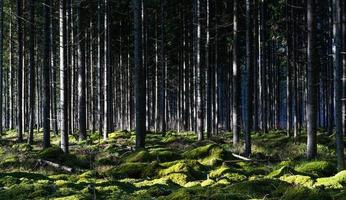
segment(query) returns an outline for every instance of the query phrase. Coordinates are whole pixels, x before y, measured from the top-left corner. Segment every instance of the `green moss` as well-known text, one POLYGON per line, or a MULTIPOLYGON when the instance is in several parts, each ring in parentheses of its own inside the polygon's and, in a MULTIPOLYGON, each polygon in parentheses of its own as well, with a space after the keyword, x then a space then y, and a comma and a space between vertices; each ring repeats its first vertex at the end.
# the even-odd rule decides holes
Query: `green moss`
POLYGON ((278 178, 284 175, 294 175, 299 174, 298 172, 291 167, 289 166, 284 166, 280 168, 280 169, 272 171, 268 176, 270 178, 278 178))
POLYGON ((225 154, 224 149, 218 146, 213 146, 209 151, 209 155, 206 157, 200 160, 203 165, 211 166, 215 166, 219 165, 223 163, 223 159, 225 154))
POLYGON ((150 152, 150 156, 154 159, 155 159, 159 162, 167 162, 181 159, 180 153, 179 155, 177 152, 174 152, 170 150, 165 150, 161 151, 157 150, 157 151, 150 152))
POLYGON ((52 194, 55 192, 55 188, 53 185, 36 183, 34 184, 22 183, 20 184, 11 186, 0 193, 0 199, 19 199, 17 200, 24 199, 33 199, 41 197, 47 197, 47 196, 52 194))
POLYGON ((192 181, 187 183, 183 186, 187 188, 192 187, 200 186, 201 185, 201 181, 192 181))
POLYGON ((197 159, 205 157, 209 155, 209 151, 217 145, 211 144, 207 144, 209 145, 202 146, 195 148, 192 149, 187 151, 182 154, 183 157, 189 159, 197 159))
POLYGON ((150 162, 151 158, 150 154, 147 150, 143 149, 144 150, 139 150, 134 152, 123 158, 122 157, 122 162, 127 163, 145 162, 150 162))
POLYGON ((226 173, 228 173, 232 171, 228 166, 223 165, 223 166, 220 167, 214 170, 210 171, 209 176, 209 178, 215 179, 220 177, 226 173))
POLYGON ((203 187, 210 186, 216 183, 215 181, 211 179, 208 179, 204 181, 201 183, 202 188, 203 187))
POLYGON ((186 185, 189 181, 192 181, 191 177, 184 173, 172 173, 168 175, 167 175, 161 178, 164 180, 168 180, 171 181, 176 184, 182 186, 186 185))
POLYGON ((280 180, 282 180, 295 185, 299 185, 307 187, 312 187, 314 183, 313 179, 312 178, 308 176, 298 175, 285 175, 281 177, 280 176, 280 180))
POLYGON ((186 161, 181 161, 177 162, 169 167, 165 169, 160 170, 158 174, 161 177, 174 173, 183 173, 187 175, 191 179, 201 179, 206 178, 206 175, 204 173, 205 169, 203 165, 201 165, 198 161, 192 160, 184 160, 186 161))
POLYGON ((240 194, 227 191, 226 189, 211 188, 207 187, 201 187, 197 186, 195 187, 187 188, 183 188, 173 192, 173 193, 166 197, 157 198, 160 199, 181 200, 196 200, 201 199, 218 200, 223 199, 242 200, 247 199, 246 197, 240 194))
POLYGON ((305 187, 301 187, 301 186, 299 187, 291 188, 287 190, 284 194, 281 199, 284 200, 293 200, 291 199, 298 200, 332 200, 333 198, 326 192, 313 189, 309 189, 305 187))
POLYGON ((19 183, 19 179, 12 176, 5 176, 1 178, 0 179, 0 187, 9 187, 18 183, 19 183))
POLYGON ((143 178, 152 177, 156 175, 156 172, 158 168, 158 166, 157 162, 152 162, 154 163, 125 163, 111 169, 106 172, 106 175, 115 178, 143 178))
POLYGON ((316 181, 315 187, 321 187, 333 189, 343 189, 346 184, 346 170, 344 170, 335 175, 336 176, 322 178, 318 178, 316 181))
POLYGON ((314 162, 310 162, 304 163, 296 167, 295 170, 299 172, 308 173, 313 175, 317 177, 325 177, 330 176, 336 173, 337 171, 335 165, 332 164, 332 163, 325 161, 312 161, 314 162))
POLYGON ((40 159, 48 160, 53 161, 61 161, 62 157, 63 157, 64 153, 61 149, 62 148, 56 147, 49 147, 51 148, 47 148, 39 152, 39 155, 38 155, 40 159))
POLYGON ((229 181, 227 182, 233 183, 245 181, 247 178, 246 176, 241 174, 235 173, 227 173, 223 175, 222 178, 222 179, 226 179, 229 181))
POLYGON ((20 152, 27 152, 32 150, 32 146, 29 145, 29 144, 23 143, 25 144, 16 144, 12 146, 12 149, 20 152))
POLYGON ((286 190, 288 186, 289 188, 289 184, 283 181, 275 179, 260 179, 258 180, 251 180, 233 184, 233 185, 227 187, 226 189, 230 191, 230 192, 239 193, 256 198, 262 198, 265 196, 270 197, 274 197, 281 196, 286 190))
POLYGON ((122 138, 123 139, 127 139, 131 138, 131 132, 124 130, 122 131, 118 131, 111 133, 109 133, 108 137, 110 138, 108 139, 113 139, 113 140, 122 138))

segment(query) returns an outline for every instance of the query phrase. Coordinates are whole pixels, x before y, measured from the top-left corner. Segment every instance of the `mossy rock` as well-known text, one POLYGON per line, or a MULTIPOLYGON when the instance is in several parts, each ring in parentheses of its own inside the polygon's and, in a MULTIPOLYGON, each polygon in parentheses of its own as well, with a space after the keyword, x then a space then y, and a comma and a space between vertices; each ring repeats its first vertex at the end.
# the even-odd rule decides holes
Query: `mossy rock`
POLYGON ((222 179, 226 179, 229 181, 227 182, 234 183, 241 182, 246 180, 247 178, 246 176, 241 174, 235 173, 227 173, 221 176, 221 181, 222 179))
POLYGON ((328 192, 314 189, 310 189, 305 187, 299 186, 300 187, 289 188, 284 194, 281 199, 284 200, 293 200, 291 199, 298 200, 333 200, 333 199, 328 192))
POLYGON ((166 199, 175 200, 197 200, 201 199, 218 200, 223 199, 242 200, 247 199, 245 196, 237 193, 230 192, 225 189, 211 188, 207 187, 195 186, 197 187, 183 188, 182 188, 173 192, 173 193, 166 197, 157 198, 160 200, 166 199))
POLYGON ((28 144, 24 143, 22 144, 16 144, 12 146, 13 149, 20 152, 27 152, 32 150, 32 146, 28 144))
POLYGON ((205 187, 210 186, 216 183, 215 181, 211 179, 208 179, 204 181, 201 183, 202 188, 203 187, 205 187))
POLYGON ((233 185, 227 187, 225 188, 231 192, 238 193, 239 193, 256 198, 263 198, 264 196, 271 197, 278 197, 283 195, 283 194, 290 185, 290 184, 287 183, 283 181, 275 179, 259 179, 257 180, 251 180, 233 184, 233 185))
POLYGON ((223 165, 222 166, 218 168, 211 171, 210 170, 209 177, 210 178, 214 179, 218 178, 227 173, 232 172, 232 169, 230 167, 223 165))
POLYGON ((295 168, 296 171, 306 173, 311 174, 317 177, 326 177, 334 175, 337 171, 337 170, 334 164, 331 163, 326 161, 312 161, 314 162, 309 162, 301 164, 295 168))
POLYGON ((217 146, 218 145, 212 144, 206 144, 208 145, 201 146, 188 150, 182 154, 183 157, 189 159, 197 159, 205 157, 209 155, 209 151, 213 148, 217 146))
POLYGON ((119 131, 111 133, 108 134, 109 139, 113 139, 113 140, 121 138, 123 139, 127 139, 131 138, 132 135, 131 132, 130 132, 126 130, 122 130, 124 131, 119 131))
POLYGON ((133 152, 125 157, 121 159, 123 163, 129 163, 146 162, 150 162, 152 158, 150 154, 146 149, 141 149, 143 150, 138 150, 134 152, 133 152))
POLYGON ((314 181, 311 177, 307 176, 299 175, 285 175, 281 177, 280 176, 280 180, 282 180, 295 185, 299 185, 307 187, 312 187, 314 183, 314 181))
POLYGON ((154 163, 125 163, 111 169, 106 172, 106 176, 108 176, 114 178, 141 178, 154 177, 156 174, 159 166, 157 162, 152 162, 154 163))
POLYGON ((155 159, 159 162, 167 162, 181 159, 181 155, 176 152, 174 152, 170 150, 165 150, 161 151, 157 150, 158 151, 154 151, 150 153, 151 158, 155 159))
POLYGON ((317 179, 315 185, 313 186, 317 187, 320 187, 332 189, 340 189, 344 188, 345 185, 346 187, 346 170, 340 172, 334 176, 330 177, 320 178, 317 179))
POLYGON ((273 171, 269 174, 268 175, 269 178, 278 178, 285 175, 296 175, 301 174, 295 170, 293 170, 295 169, 289 166, 284 166, 279 169, 273 171))
POLYGON ((183 186, 187 184, 189 182, 194 180, 188 175, 184 173, 173 173, 166 175, 160 179, 167 180, 168 180, 178 185, 183 186))
POLYGON ((51 147, 44 149, 39 152, 38 157, 41 159, 52 161, 59 162, 61 162, 64 155, 64 153, 61 148, 57 147, 51 147))
POLYGON ((55 192, 55 188, 54 185, 49 184, 35 183, 27 184, 29 183, 20 183, 22 184, 13 185, 6 189, 0 192, 0 199, 16 199, 18 200, 43 198, 47 197, 55 192))
POLYGON ((190 160, 183 160, 185 161, 181 161, 177 162, 169 167, 165 169, 161 169, 158 174, 159 177, 162 177, 170 174, 177 173, 182 173, 186 174, 189 178, 193 180, 206 178, 206 176, 204 172, 205 170, 204 166, 199 163, 198 161, 190 160))
POLYGON ((9 176, 20 179, 23 178, 29 179, 37 181, 38 180, 50 180, 47 176, 40 174, 36 173, 24 172, 12 172, 8 173, 0 173, 0 178, 2 178, 8 176, 9 176))
POLYGON ((1 177, 0 180, 0 187, 9 187, 13 185, 18 184, 20 182, 19 179, 12 176, 3 176, 5 177, 1 177))

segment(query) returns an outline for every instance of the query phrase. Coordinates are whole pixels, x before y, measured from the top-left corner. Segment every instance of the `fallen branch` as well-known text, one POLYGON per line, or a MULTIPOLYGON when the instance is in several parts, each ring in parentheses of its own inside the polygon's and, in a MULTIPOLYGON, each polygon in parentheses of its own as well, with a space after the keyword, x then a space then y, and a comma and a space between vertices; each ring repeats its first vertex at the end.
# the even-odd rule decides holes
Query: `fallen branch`
POLYGON ((254 160, 251 159, 246 157, 243 157, 243 156, 232 153, 233 156, 242 160, 250 162, 254 160))
POLYGON ((39 159, 38 162, 42 165, 47 165, 61 170, 71 173, 76 171, 80 171, 82 170, 78 170, 70 167, 64 166, 60 164, 45 160, 39 159))

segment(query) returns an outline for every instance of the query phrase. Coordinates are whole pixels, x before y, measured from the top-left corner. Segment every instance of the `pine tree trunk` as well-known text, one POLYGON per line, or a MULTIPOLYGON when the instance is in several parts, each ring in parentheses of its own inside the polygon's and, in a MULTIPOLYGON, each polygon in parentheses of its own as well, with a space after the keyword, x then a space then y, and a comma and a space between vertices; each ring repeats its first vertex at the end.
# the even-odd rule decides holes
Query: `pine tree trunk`
POLYGON ((307 121, 307 155, 308 159, 314 159, 317 155, 317 135, 316 131, 317 127, 317 98, 318 68, 316 40, 316 30, 315 7, 315 0, 307 0, 307 18, 308 36, 307 59, 308 62, 307 67, 307 81, 308 79, 307 88, 307 103, 306 107, 307 121))
POLYGON ((31 145, 33 144, 34 133, 35 117, 35 51, 34 53, 35 49, 34 50, 35 44, 35 0, 31 0, 30 3, 30 32, 30 40, 29 49, 30 55, 29 82, 29 131, 28 144, 31 145))
POLYGON ((145 100, 145 86, 143 78, 143 73, 144 71, 142 63, 142 44, 141 40, 142 36, 142 28, 141 11, 142 7, 141 4, 141 0, 133 0, 134 22, 134 56, 135 72, 134 76, 135 94, 135 103, 136 125, 136 148, 145 148, 145 133, 146 129, 145 124, 146 119, 145 108, 146 103, 145 100))
POLYGON ((51 3, 50 0, 45 0, 44 13, 44 31, 45 35, 44 40, 44 51, 43 66, 42 73, 43 77, 42 82, 43 94, 42 98, 43 106, 43 129, 44 133, 43 144, 43 148, 47 148, 50 147, 50 118, 49 120, 50 114, 50 73, 49 75, 50 69, 50 54, 51 44, 50 35, 51 37, 50 30, 50 19, 51 15, 50 10, 51 3))
POLYGON ((233 113, 232 118, 232 124, 233 140, 233 144, 238 144, 239 142, 240 126, 240 92, 241 94, 240 87, 240 69, 238 57, 239 42, 238 35, 238 9, 239 5, 238 4, 238 0, 234 0, 234 4, 233 23, 233 75, 232 79, 233 81, 232 88, 233 92, 232 109, 233 113))

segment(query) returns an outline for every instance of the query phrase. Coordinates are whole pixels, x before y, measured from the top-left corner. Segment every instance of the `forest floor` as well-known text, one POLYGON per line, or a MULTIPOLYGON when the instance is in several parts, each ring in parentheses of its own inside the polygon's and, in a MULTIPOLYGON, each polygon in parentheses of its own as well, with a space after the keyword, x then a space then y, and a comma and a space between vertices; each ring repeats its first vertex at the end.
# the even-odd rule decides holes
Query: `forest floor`
MULTIPOLYGON (((52 135, 52 147, 42 151, 42 141, 38 141, 31 147, 26 144, 15 144, 16 135, 15 131, 8 131, 0 138, 0 199, 62 199, 66 200, 83 199, 175 199, 179 200, 190 199, 265 199, 325 200, 331 199, 340 200, 346 199, 346 171, 337 173, 335 165, 334 137, 319 132, 318 159, 309 162, 304 159, 306 144, 305 132, 295 141, 287 137, 283 131, 271 131, 265 134, 253 133, 253 154, 249 161, 237 157, 242 150, 242 146, 235 147, 231 145, 231 134, 224 134, 207 141, 197 142, 194 134, 189 132, 181 133, 169 132, 165 135, 154 133, 147 133, 147 150, 133 151, 135 137, 134 133, 123 131, 112 133, 108 141, 102 141, 97 134, 91 134, 87 142, 78 142, 75 137, 70 136, 71 145, 70 154, 65 154, 58 148, 60 136, 52 135), (45 160, 65 167, 65 170, 45 164, 45 160), (71 168, 74 172, 65 172, 71 168)), ((42 138, 42 133, 36 133, 36 139, 42 138)))

